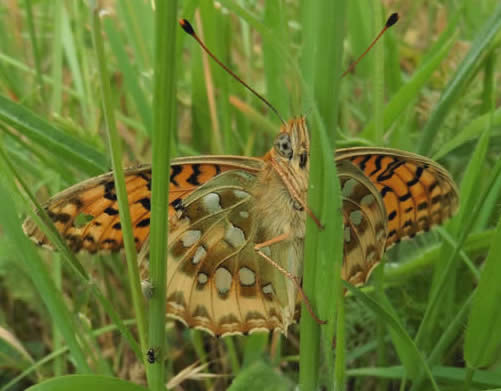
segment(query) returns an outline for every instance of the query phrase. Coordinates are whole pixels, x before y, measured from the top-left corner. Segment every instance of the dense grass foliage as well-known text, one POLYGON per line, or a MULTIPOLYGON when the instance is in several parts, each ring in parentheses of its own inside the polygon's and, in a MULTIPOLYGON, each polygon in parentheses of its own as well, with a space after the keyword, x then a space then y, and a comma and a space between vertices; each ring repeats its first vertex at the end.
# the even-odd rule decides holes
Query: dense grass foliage
MULTIPOLYGON (((501 238, 501 107, 499 51, 501 40, 501 6, 497 0, 383 1, 238 0, 165 2, 117 1, 96 9, 94 2, 13 0, 0 3, 0 298, 0 390, 21 390, 50 378, 36 389, 83 389, 105 387, 110 390, 162 389, 164 384, 178 390, 290 390, 300 384, 302 389, 393 390, 501 390, 501 263, 499 257, 501 238), (54 232, 46 216, 35 217, 33 208, 67 186, 112 169, 154 161, 156 178, 153 197, 164 199, 168 181, 168 157, 210 153, 261 156, 269 149, 281 121, 257 99, 208 58, 176 24, 179 17, 189 19, 210 49, 277 108, 285 119, 306 113, 313 139, 310 204, 327 227, 322 233, 312 222, 307 231, 304 288, 328 326, 320 326, 306 316, 289 330, 288 336, 260 334, 216 339, 164 318, 164 299, 146 303, 141 295, 133 242, 126 243, 126 255, 72 255, 54 232), (333 149, 358 145, 398 148, 432 157, 449 170, 460 188, 461 209, 448 224, 393 247, 363 289, 339 284, 340 238, 338 183, 332 158, 333 149), (58 253, 37 248, 22 234, 21 221, 32 215, 54 241, 58 253), (390 13, 398 11, 401 19, 353 71, 342 80, 339 75, 372 41, 390 13), (156 363, 147 363, 153 353, 156 363)), ((151 267, 164 277, 165 205, 157 202, 153 206, 151 267)), ((165 286, 165 277, 154 280, 159 293, 165 286)))

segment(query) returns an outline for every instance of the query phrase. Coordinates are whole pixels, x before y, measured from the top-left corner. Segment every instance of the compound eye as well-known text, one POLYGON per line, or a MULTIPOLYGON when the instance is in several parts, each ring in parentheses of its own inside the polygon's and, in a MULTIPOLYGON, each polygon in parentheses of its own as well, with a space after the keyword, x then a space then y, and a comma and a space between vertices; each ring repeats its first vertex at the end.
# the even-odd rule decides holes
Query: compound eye
POLYGON ((299 164, 300 168, 304 168, 306 165, 308 160, 308 156, 306 151, 303 152, 299 155, 300 160, 299 164))
POLYGON ((286 133, 280 133, 275 140, 274 146, 276 150, 281 156, 286 158, 290 160, 293 156, 293 152, 290 138, 288 134, 286 133))

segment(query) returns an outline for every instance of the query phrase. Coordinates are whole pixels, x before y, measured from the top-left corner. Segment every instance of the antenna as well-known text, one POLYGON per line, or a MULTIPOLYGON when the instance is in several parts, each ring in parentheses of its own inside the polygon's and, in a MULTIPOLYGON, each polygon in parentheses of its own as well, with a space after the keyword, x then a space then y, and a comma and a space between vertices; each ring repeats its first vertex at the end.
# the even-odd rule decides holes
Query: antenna
POLYGON ((243 85, 270 108, 280 120, 285 126, 287 124, 280 115, 275 107, 261 95, 251 87, 239 77, 217 58, 205 45, 195 32, 191 24, 185 19, 180 19, 179 22, 180 25, 186 33, 193 37, 205 52, 220 66, 234 78, 243 85))
POLYGON ((342 78, 354 70, 356 66, 363 57, 367 54, 386 31, 398 21, 399 17, 398 13, 394 13, 390 15, 390 16, 387 20, 384 27, 383 28, 379 33, 377 36, 369 46, 358 59, 351 64, 348 68, 341 76, 341 78, 342 78))

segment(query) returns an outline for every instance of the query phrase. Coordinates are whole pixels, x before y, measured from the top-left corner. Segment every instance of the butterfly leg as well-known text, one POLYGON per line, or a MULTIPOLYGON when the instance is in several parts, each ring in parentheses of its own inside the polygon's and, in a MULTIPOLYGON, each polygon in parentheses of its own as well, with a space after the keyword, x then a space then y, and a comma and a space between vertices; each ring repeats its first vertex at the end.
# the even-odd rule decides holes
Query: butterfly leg
POLYGON ((306 307, 308 311, 314 320, 319 324, 326 324, 327 322, 320 319, 318 317, 315 313, 307 296, 303 290, 300 282, 297 276, 294 275, 288 271, 280 265, 271 259, 271 258, 261 251, 261 248, 280 242, 287 238, 288 234, 282 234, 270 240, 266 241, 262 243, 256 244, 254 248, 259 255, 267 261, 267 262, 295 284, 303 299, 306 307))
POLYGON ((289 235, 288 233, 284 233, 264 242, 256 244, 253 248, 257 251, 265 247, 278 243, 287 239, 289 235))

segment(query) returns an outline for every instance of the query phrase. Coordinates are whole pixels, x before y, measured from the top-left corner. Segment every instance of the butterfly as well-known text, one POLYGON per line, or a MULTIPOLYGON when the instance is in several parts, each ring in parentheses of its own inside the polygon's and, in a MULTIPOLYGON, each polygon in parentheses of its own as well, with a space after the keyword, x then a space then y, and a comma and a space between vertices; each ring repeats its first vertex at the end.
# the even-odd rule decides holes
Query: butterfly
MULTIPOLYGON (((306 204, 309 175, 310 152, 309 135, 305 118, 299 117, 286 122, 281 128, 270 151, 262 157, 222 156, 202 156, 177 158, 171 161, 168 216, 167 314, 190 327, 201 329, 218 336, 268 330, 279 330, 286 333, 289 325, 295 321, 302 270, 306 220, 310 212, 306 204)), ((410 153, 391 149, 358 147, 337 150, 334 158, 341 186, 344 229, 344 251, 342 278, 356 286, 365 283, 387 249, 405 238, 411 238, 452 216, 457 209, 459 200, 456 186, 447 171, 432 160, 410 153)), ((44 207, 60 233, 73 251, 86 250, 91 253, 105 250, 118 252, 123 246, 122 234, 113 174, 108 173, 72 186, 49 200, 44 207)), ((151 166, 146 165, 125 171, 126 186, 136 246, 140 254, 140 268, 143 280, 148 281, 148 267, 151 184, 152 179, 151 166)), ((39 245, 52 248, 51 244, 32 220, 27 219, 23 226, 25 233, 39 245)))

